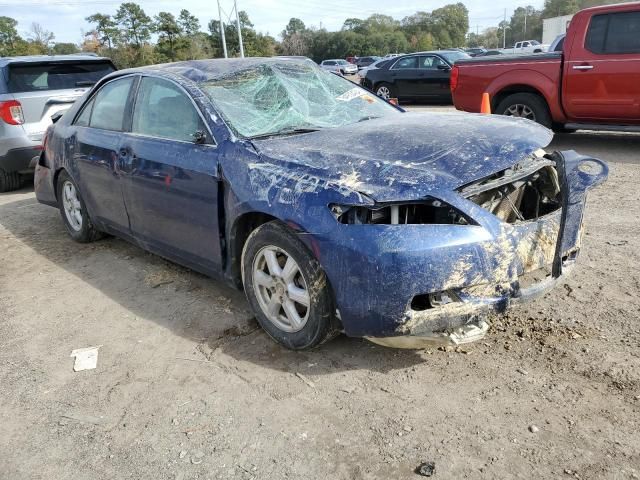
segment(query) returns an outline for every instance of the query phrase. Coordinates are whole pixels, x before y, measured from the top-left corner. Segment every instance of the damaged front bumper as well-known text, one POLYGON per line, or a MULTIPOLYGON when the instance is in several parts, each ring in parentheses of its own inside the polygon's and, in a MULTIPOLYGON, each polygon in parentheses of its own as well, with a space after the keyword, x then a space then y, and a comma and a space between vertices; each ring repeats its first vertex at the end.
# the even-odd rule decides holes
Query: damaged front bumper
POLYGON ((363 337, 378 344, 399 348, 423 348, 430 345, 459 345, 481 339, 489 329, 488 319, 492 314, 501 313, 513 306, 542 295, 552 289, 561 277, 573 267, 580 250, 582 222, 587 190, 605 180, 608 172, 607 165, 602 161, 578 155, 574 151, 553 155, 561 186, 562 208, 535 220, 510 223, 503 222, 487 211, 451 196, 442 200, 466 211, 478 221, 479 226, 412 225, 344 226, 349 235, 342 243, 337 236, 332 237, 333 257, 339 264, 326 258, 322 262, 336 293, 336 298, 346 335, 363 337), (366 252, 367 239, 374 239, 375 253, 366 252), (375 236, 366 235, 366 228, 378 229, 375 236), (345 265, 355 265, 351 271, 345 271, 345 265))

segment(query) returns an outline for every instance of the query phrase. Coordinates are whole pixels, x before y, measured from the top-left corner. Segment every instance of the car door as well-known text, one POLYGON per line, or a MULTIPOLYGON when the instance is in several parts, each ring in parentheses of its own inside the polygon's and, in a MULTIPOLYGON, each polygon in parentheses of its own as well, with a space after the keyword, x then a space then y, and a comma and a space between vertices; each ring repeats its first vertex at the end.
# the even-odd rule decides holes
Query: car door
POLYGON ((212 137, 195 104, 184 89, 171 81, 160 77, 143 76, 138 87, 130 133, 125 136, 121 149, 124 159, 122 168, 124 195, 133 235, 143 247, 205 272, 219 269, 221 262, 221 240, 218 222, 218 153, 212 137))
POLYGON ((437 55, 426 55, 419 58, 419 65, 421 73, 418 85, 420 95, 434 100, 447 101, 451 101, 451 96, 449 84, 450 68, 447 62, 437 55))
MULTIPOLYGON (((640 123, 640 11, 595 15, 589 18, 585 36, 576 35, 571 45, 565 45, 569 60, 565 62, 563 93, 563 107, 570 118, 586 121, 603 121, 629 123, 640 123)), ((571 25, 571 28, 578 30, 577 26, 571 25)), ((582 25, 583 31, 587 25, 582 25)))
POLYGON ((419 85, 421 72, 419 68, 417 55, 398 59, 389 71, 392 83, 395 85, 397 97, 412 97, 420 95, 420 90, 419 85))
POLYGON ((132 88, 136 79, 134 75, 110 81, 102 86, 84 106, 74 123, 76 130, 74 141, 67 146, 72 160, 72 169, 81 190, 83 198, 93 219, 98 225, 108 229, 113 229, 123 234, 129 234, 129 222, 122 194, 119 167, 119 153, 123 133, 128 127, 128 121, 130 117, 132 88))

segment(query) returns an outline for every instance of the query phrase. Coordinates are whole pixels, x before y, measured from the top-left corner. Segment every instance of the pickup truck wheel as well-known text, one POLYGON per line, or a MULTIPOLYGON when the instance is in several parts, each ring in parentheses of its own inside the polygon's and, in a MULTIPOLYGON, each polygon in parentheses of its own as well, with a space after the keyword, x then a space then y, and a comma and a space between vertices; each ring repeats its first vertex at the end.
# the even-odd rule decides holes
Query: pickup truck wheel
POLYGON ((510 95, 500 102, 496 110, 496 114, 525 118, 536 122, 548 128, 552 127, 552 120, 545 101, 537 95, 528 93, 519 93, 510 95))
POLYGON ((380 97, 386 100, 396 97, 395 91, 393 86, 387 83, 379 83, 375 88, 375 93, 380 97))
POLYGON ((21 187, 21 177, 19 173, 15 172, 6 172, 0 168, 0 193, 16 190, 21 187))

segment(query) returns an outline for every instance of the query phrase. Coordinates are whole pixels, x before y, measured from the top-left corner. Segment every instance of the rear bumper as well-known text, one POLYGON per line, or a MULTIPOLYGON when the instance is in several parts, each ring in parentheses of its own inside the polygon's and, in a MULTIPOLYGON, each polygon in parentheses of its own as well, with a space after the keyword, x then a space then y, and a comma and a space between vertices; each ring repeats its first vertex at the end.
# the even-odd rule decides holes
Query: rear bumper
POLYGON ((0 168, 6 172, 16 172, 27 173, 33 171, 37 162, 38 161, 33 159, 38 157, 42 151, 42 147, 38 145, 33 146, 9 149, 4 156, 0 156, 0 168))

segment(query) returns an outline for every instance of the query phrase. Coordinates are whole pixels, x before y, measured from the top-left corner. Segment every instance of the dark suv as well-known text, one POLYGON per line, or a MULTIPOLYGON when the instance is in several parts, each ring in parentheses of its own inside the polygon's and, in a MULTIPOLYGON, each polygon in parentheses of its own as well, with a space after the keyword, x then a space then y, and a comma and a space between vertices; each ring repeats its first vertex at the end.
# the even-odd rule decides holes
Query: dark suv
POLYGON ((38 157, 42 149, 42 138, 46 129, 51 123, 51 116, 67 109, 94 84, 105 75, 116 70, 110 59, 88 55, 68 55, 63 56, 36 56, 0 58, 0 192, 18 189, 21 183, 21 174, 30 173, 35 166, 34 159, 38 157))

